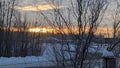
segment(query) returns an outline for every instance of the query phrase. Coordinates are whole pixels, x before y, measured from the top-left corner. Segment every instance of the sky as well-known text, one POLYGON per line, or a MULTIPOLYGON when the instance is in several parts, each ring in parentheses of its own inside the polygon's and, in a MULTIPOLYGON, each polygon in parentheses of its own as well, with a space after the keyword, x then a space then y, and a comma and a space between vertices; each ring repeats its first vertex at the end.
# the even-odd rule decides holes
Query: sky
MULTIPOLYGON (((22 7, 21 6, 23 7, 21 8, 28 8, 29 6, 29 10, 21 9, 24 11, 33 11, 46 10, 53 9, 57 7, 57 8, 61 8, 70 7, 70 4, 69 6, 70 3, 69 2, 71 1, 69 0, 54 0, 53 1, 58 2, 61 2, 59 6, 60 7, 56 6, 59 5, 54 3, 54 4, 53 6, 52 1, 51 3, 52 0, 16 0, 18 1, 18 6, 22 7), (37 7, 41 7, 36 9, 35 9, 37 5, 37 7), (21 3, 21 1, 22 1, 22 2, 21 3), (30 10, 30 8, 31 8, 31 9, 30 10), (33 8, 34 8, 34 9, 33 10, 33 8)), ((17 7, 18 9, 20 8, 18 7, 17 7)))
MULTIPOLYGON (((48 0, 17 0, 18 3, 16 7, 14 7, 24 15, 25 14, 27 14, 28 18, 28 19, 32 20, 36 20, 38 16, 37 10, 38 11, 46 12, 47 14, 48 11, 54 9, 52 8, 57 8, 61 9, 62 8, 71 7, 69 2, 71 1, 69 0, 62 0, 61 1, 59 8, 56 4, 52 5, 54 4, 50 4, 52 3, 48 0)), ((112 20, 114 15, 115 7, 116 9, 116 4, 115 0, 108 0, 109 4, 109 5, 104 16, 103 20, 101 24, 103 26, 112 26, 112 24, 113 20, 112 20)), ((59 1, 61 0, 57 0, 56 1, 56 2, 59 1)), ((49 14, 48 16, 50 17, 49 14)), ((71 0, 73 1, 75 0, 71 0)))

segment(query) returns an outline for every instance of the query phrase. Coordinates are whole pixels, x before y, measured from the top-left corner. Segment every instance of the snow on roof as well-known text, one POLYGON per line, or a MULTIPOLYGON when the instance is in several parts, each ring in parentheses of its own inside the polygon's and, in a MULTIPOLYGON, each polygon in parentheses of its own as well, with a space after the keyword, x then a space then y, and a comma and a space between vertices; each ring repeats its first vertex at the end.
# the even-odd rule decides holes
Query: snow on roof
POLYGON ((113 52, 109 51, 106 49, 105 50, 104 48, 102 57, 111 58, 115 58, 113 52))
POLYGON ((108 48, 108 44, 100 44, 95 43, 91 44, 93 45, 90 49, 89 47, 90 51, 91 52, 95 53, 94 52, 102 53, 102 57, 110 58, 114 58, 114 55, 112 51, 108 51, 107 48, 108 48))

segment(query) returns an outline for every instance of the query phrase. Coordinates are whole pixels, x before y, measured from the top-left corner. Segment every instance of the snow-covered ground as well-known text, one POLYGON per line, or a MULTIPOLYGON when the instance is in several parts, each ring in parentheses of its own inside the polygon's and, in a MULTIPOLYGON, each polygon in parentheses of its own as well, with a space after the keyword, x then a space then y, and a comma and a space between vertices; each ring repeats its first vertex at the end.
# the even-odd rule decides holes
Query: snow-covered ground
MULTIPOLYGON (((55 64, 55 62, 51 62, 55 60, 53 49, 52 49, 54 45, 55 45, 54 49, 55 47, 58 51, 59 52, 60 52, 61 47, 61 45, 59 44, 54 44, 50 45, 52 44, 46 44, 48 45, 44 47, 46 47, 44 51, 42 56, 37 56, 39 57, 34 56, 20 57, 12 57, 8 58, 4 57, 0 57, 0 68, 18 68, 33 67, 38 67, 42 66, 40 67, 45 66, 54 66, 55 64)), ((103 53, 104 56, 113 55, 112 52, 109 52, 106 50, 107 46, 97 47, 99 46, 93 45, 95 46, 91 46, 88 51, 93 53, 96 52, 103 53)), ((120 66, 120 59, 118 59, 117 62, 117 66, 120 66)), ((70 45, 71 49, 69 50, 74 50, 74 49, 73 45, 70 45)), ((65 54, 68 59, 69 55, 66 53, 67 54, 65 54)), ((102 64, 102 63, 103 62, 99 63, 102 64)), ((60 54, 62 53, 60 53, 58 53, 60 54)))
POLYGON ((46 47, 44 53, 43 51, 43 55, 41 56, 33 56, 19 57, 9 57, 11 58, 4 57, 0 57, 0 68, 19 68, 32 67, 39 67, 50 66, 54 66, 55 64, 55 63, 51 61, 53 59, 51 55, 52 54, 54 53, 50 51, 52 51, 52 48, 50 46, 52 45, 46 44, 48 45, 44 47, 46 47))
POLYGON ((47 62, 49 61, 44 57, 42 56, 38 57, 32 56, 29 56, 25 57, 12 57, 10 58, 0 57, 0 68, 18 68, 31 67, 37 67, 42 66, 40 67, 45 66, 53 66, 54 65, 53 62, 49 62, 51 61, 47 62))

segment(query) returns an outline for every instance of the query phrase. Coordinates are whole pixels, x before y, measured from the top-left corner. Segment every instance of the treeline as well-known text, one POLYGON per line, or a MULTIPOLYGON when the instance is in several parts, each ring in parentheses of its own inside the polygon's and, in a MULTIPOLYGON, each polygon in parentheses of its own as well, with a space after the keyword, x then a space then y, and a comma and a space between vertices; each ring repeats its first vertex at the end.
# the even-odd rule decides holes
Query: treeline
POLYGON ((40 41, 40 37, 39 36, 35 37, 35 34, 30 33, 26 32, 21 32, 23 31, 18 32, 8 31, 10 30, 4 31, 5 30, 0 30, 0 56, 8 57, 15 56, 15 57, 20 56, 24 56, 22 57, 27 56, 33 55, 32 56, 34 55, 35 56, 41 55, 42 45, 40 41))
POLYGON ((35 38, 37 37, 34 37, 34 34, 28 35, 30 34, 24 31, 28 25, 27 21, 26 20, 26 16, 24 16, 24 20, 21 20, 22 16, 21 15, 19 11, 18 13, 18 11, 14 9, 16 4, 17 4, 17 0, 0 0, 0 58, 1 56, 5 57, 18 56, 23 56, 36 55, 36 56, 41 54, 41 44, 37 43, 36 40, 39 41, 39 39, 38 38, 40 37, 35 38), (12 31, 11 30, 12 27, 16 27, 16 28, 20 29, 20 31, 16 32, 12 31), (21 29, 22 29, 24 30, 21 31, 21 29))

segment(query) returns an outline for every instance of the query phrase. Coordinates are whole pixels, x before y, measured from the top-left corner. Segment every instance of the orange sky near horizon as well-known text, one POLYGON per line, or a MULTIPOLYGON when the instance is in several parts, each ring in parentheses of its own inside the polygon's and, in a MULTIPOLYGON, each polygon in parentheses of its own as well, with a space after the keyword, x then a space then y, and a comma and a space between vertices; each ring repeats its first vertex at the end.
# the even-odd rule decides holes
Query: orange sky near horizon
MULTIPOLYGON (((52 32, 57 33, 66 33, 64 34, 68 33, 72 33, 70 32, 77 34, 78 30, 78 28, 77 27, 69 28, 70 29, 66 28, 62 28, 52 27, 32 27, 31 29, 30 27, 28 31, 32 32, 36 32, 39 33, 37 32, 48 33, 54 33, 52 32)), ((96 36, 97 35, 101 34, 104 35, 106 38, 107 36, 112 37, 113 32, 113 28, 108 27, 110 28, 104 27, 100 27, 96 29, 98 30, 95 31, 96 36)), ((89 28, 86 28, 85 32, 87 33, 89 30, 89 28)), ((119 30, 120 32, 120 29, 119 30)))
MULTIPOLYGON (((21 31, 22 30, 23 31, 37 33, 55 33, 53 34, 62 33, 67 34, 68 33, 72 33, 77 34, 78 32, 78 28, 77 27, 73 27, 69 28, 69 29, 65 27, 61 28, 56 27, 44 26, 40 27, 42 26, 38 27, 27 27, 25 30, 21 28, 11 27, 10 30, 14 32, 21 31)), ((109 34, 109 37, 112 37, 113 33, 113 28, 109 27, 98 27, 96 31, 95 30, 95 35, 99 35, 100 34, 105 36, 103 37, 108 37, 109 34)), ((89 28, 87 27, 85 30, 86 33, 89 32, 89 28)), ((7 29, 5 28, 4 28, 5 30, 7 29)), ((120 28, 119 31, 120 33, 120 28)))

